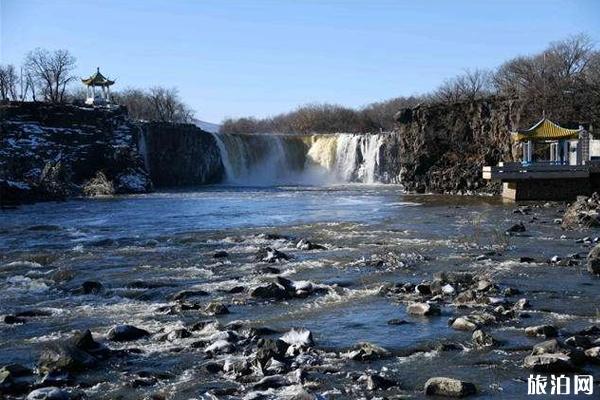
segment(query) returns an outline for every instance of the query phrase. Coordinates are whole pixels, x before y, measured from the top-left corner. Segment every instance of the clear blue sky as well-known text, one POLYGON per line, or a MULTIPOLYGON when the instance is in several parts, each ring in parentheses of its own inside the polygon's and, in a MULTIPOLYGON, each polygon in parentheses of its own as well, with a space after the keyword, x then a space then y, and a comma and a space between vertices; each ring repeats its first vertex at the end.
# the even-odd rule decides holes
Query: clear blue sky
POLYGON ((107 76, 117 79, 117 87, 177 86, 184 100, 195 109, 200 119, 217 123, 227 116, 265 116, 289 110, 301 104, 312 102, 329 102, 357 106, 397 96, 425 92, 434 88, 445 78, 452 77, 466 68, 490 68, 513 56, 541 51, 549 42, 580 32, 587 32, 596 41, 600 40, 600 1, 513 1, 420 1, 364 0, 360 1, 212 0, 199 1, 114 0, 1 0, 0 62, 19 64, 29 50, 39 47, 68 49, 78 58, 78 75, 90 75, 98 65, 107 76))

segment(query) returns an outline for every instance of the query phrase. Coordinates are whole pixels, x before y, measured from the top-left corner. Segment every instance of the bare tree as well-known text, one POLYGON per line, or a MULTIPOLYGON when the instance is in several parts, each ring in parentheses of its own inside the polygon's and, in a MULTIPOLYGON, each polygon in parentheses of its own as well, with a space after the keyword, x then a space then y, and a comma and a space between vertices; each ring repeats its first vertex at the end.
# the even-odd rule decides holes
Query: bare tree
POLYGON ((193 119, 194 113, 179 97, 177 89, 173 88, 154 87, 148 90, 144 90, 133 88, 127 88, 119 92, 113 94, 113 100, 117 103, 126 106, 131 117, 140 120, 182 123, 190 123, 193 119))
POLYGON ((164 122, 190 122, 193 117, 193 112, 184 104, 180 101, 177 89, 175 88, 154 87, 148 90, 149 101, 154 118, 153 119, 164 122))
POLYGON ((17 93, 17 89, 18 77, 15 70, 14 66, 10 64, 5 65, 0 65, 0 100, 5 100, 9 99, 13 100, 17 100, 18 96, 17 93))
POLYGON ((489 95, 491 91, 491 73, 487 71, 477 69, 472 71, 468 70, 454 78, 445 80, 432 95, 432 100, 448 103, 460 101, 471 100, 471 101, 486 95, 489 95))
POLYGON ((66 50, 55 50, 51 52, 46 49, 37 48, 28 54, 25 61, 25 69, 46 100, 50 102, 57 103, 63 102, 67 85, 76 78, 73 74, 76 64, 76 59, 66 50))

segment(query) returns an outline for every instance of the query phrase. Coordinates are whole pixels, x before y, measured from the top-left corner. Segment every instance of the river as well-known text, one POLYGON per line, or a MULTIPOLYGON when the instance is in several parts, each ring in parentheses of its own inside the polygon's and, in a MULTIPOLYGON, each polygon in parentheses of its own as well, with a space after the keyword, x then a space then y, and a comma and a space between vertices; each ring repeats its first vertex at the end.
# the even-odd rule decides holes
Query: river
MULTIPOLYGON (((315 360, 306 361, 308 391, 324 398, 369 398, 375 395, 357 378, 366 370, 384 375, 398 383, 384 394, 421 397, 424 382, 432 376, 451 376, 475 383, 481 398, 525 398, 530 371, 522 368, 524 358, 541 339, 524 335, 524 327, 543 324, 555 325, 563 336, 599 322, 600 281, 590 276, 581 262, 566 267, 547 262, 554 256, 564 258, 587 254, 589 246, 575 241, 594 232, 564 232, 553 221, 561 216, 560 205, 521 207, 490 197, 460 197, 404 194, 398 185, 347 185, 246 187, 222 185, 179 191, 28 205, 0 212, 0 315, 10 315, 29 310, 45 311, 40 316, 24 317, 24 323, 0 324, 0 365, 16 362, 34 368, 41 348, 49 342, 70 337, 75 330, 90 329, 96 339, 114 350, 136 348, 127 355, 75 376, 76 385, 92 399, 133 399, 160 394, 169 399, 200 398, 248 398, 258 391, 250 378, 207 373, 202 367, 208 362, 250 356, 253 342, 238 342, 236 352, 207 356, 201 333, 189 328, 200 320, 217 319, 222 327, 233 321, 274 329, 273 338, 296 326, 312 331, 315 360), (485 328, 500 344, 490 349, 475 349, 471 343, 471 333, 450 328, 447 320, 487 306, 457 306, 450 301, 440 301, 441 315, 426 317, 406 314, 407 297, 391 289, 433 280, 437 273, 461 271, 489 278, 495 286, 488 296, 501 297, 511 303, 526 297, 531 308, 485 328), (312 289, 304 295, 277 301, 252 298, 250 290, 279 276, 295 282, 310 282, 312 289), (183 290, 204 290, 206 295, 185 300, 203 305, 216 300, 226 305, 230 313, 209 318, 196 309, 175 309, 173 296, 183 290), (147 329, 153 336, 132 342, 110 342, 104 339, 111 326, 124 323, 147 329), (341 355, 361 341, 384 347, 391 355, 367 362, 348 360, 341 355), (267 245, 291 257, 272 264, 257 261, 254 254, 267 245), (193 336, 165 341, 160 335, 186 326, 193 336), (85 281, 101 282, 101 290, 84 295, 80 289, 85 281), (509 236, 504 230, 523 220, 527 232, 509 236), (324 248, 304 251, 295 246, 303 238, 324 248), (516 297, 503 294, 506 287, 520 290, 516 297), (406 321, 400 325, 387 323, 394 319, 406 321), (535 258, 533 262, 521 262, 524 256, 535 258), (337 372, 325 372, 324 363, 337 372), (228 257, 213 257, 224 250, 228 257)), ((266 398, 286 398, 285 386, 266 390, 266 398)), ((599 368, 586 365, 584 371, 598 376, 599 368)))

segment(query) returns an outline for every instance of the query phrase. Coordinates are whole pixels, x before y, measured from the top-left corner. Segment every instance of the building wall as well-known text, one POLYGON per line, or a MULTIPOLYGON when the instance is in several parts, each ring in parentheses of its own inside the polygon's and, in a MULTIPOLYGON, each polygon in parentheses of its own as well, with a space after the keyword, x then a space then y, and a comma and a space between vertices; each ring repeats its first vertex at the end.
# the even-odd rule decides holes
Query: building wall
POLYGON ((579 195, 590 195, 592 191, 597 190, 600 179, 594 178, 574 178, 570 179, 548 179, 526 180, 515 182, 504 182, 502 196, 508 199, 519 201, 535 200, 542 201, 558 201, 573 200, 579 195))

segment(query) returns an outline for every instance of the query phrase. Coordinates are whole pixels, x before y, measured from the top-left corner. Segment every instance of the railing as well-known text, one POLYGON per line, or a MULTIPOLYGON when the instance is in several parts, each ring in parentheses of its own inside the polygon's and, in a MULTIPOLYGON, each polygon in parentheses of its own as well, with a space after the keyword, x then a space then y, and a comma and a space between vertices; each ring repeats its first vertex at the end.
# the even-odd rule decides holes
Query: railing
POLYGON ((507 163, 497 166, 487 166, 483 167, 483 179, 490 179, 511 180, 528 179, 544 179, 573 178, 588 177, 590 172, 590 165, 573 165, 555 164, 552 162, 539 162, 528 164, 518 163, 507 163))

